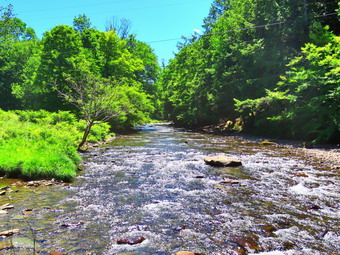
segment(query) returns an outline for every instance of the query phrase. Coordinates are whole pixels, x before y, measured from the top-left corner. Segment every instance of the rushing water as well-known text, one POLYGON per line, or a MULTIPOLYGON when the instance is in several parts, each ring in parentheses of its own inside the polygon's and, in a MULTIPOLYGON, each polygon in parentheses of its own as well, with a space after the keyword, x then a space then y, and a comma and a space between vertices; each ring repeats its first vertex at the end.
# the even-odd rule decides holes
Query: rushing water
POLYGON ((178 251, 185 250, 208 255, 231 254, 264 254, 269 255, 292 254, 340 254, 340 204, 339 173, 320 166, 307 165, 301 157, 292 153, 289 149, 273 146, 264 146, 238 138, 192 133, 162 125, 154 127, 150 127, 137 134, 117 138, 111 145, 97 148, 85 155, 84 170, 73 184, 67 186, 24 189, 0 197, 0 205, 9 202, 16 206, 5 215, 0 215, 0 231, 15 228, 21 229, 21 233, 0 241, 0 248, 11 241, 17 247, 27 247, 23 249, 1 250, 2 254, 25 254, 32 253, 34 245, 31 240, 36 240, 36 250, 41 254, 49 254, 51 250, 64 252, 64 254, 119 254, 123 255, 174 254, 178 251), (235 168, 216 168, 206 165, 203 160, 205 156, 219 154, 230 155, 243 161, 243 166, 235 168), (125 245, 117 244, 117 240, 130 237, 143 237, 146 241, 135 245, 125 245), (227 179, 233 179, 235 183, 222 183, 227 179))

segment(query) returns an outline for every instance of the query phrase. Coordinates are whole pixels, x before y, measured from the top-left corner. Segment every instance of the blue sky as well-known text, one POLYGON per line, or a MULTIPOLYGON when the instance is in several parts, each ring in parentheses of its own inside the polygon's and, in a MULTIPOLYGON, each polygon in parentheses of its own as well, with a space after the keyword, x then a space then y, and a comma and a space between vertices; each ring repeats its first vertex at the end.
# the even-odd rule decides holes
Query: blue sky
MULTIPOLYGON (((97 29, 103 31, 108 20, 112 20, 112 17, 125 18, 131 21, 132 25, 131 32, 137 35, 138 39, 145 42, 150 42, 178 38, 185 36, 189 37, 196 29, 200 30, 203 23, 203 18, 207 16, 212 2, 212 0, 111 0, 60 0, 56 1, 46 0, 0 0, 0 5, 6 6, 11 3, 14 7, 14 11, 18 18, 22 19, 28 26, 33 28, 41 39, 43 33, 57 25, 63 24, 72 25, 74 17, 80 14, 86 14, 97 29)), ((177 52, 176 44, 178 40, 166 41, 168 42, 150 43, 161 62, 162 58, 166 61, 173 57, 173 52, 177 52)))

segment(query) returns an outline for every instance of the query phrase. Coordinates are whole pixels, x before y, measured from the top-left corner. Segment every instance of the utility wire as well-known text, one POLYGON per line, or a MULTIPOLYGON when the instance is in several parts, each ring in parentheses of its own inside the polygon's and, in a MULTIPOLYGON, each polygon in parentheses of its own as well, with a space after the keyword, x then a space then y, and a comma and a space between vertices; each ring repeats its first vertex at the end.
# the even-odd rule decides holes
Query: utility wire
MULTIPOLYGON (((200 37, 209 36, 219 34, 234 32, 248 30, 252 29, 256 29, 265 27, 272 26, 280 25, 285 23, 289 21, 279 21, 281 22, 277 22, 265 24, 242 28, 230 30, 216 32, 214 33, 205 34, 201 35, 197 35, 200 37)), ((179 40, 183 39, 183 37, 179 38, 166 39, 156 41, 144 42, 148 44, 165 42, 179 40)), ((329 13, 314 17, 317 18, 323 17, 327 16, 338 15, 338 12, 333 12, 335 13, 329 13)), ((60 52, 58 51, 55 53, 60 54, 64 54, 71 53, 74 51, 70 51, 60 52)))
MULTIPOLYGON (((271 23, 253 26, 251 27, 240 28, 231 30, 222 31, 211 33, 200 35, 196 35, 200 37, 201 37, 227 33, 241 31, 260 28, 272 26, 281 25, 289 21, 279 21, 277 22, 271 23)), ((146 43, 150 44, 154 43, 158 43, 172 41, 179 40, 183 39, 183 37, 181 38, 176 38, 160 40, 147 42, 146 43)), ((333 13, 329 13, 325 14, 315 17, 316 18, 324 17, 327 16, 338 15, 337 11, 333 13)))

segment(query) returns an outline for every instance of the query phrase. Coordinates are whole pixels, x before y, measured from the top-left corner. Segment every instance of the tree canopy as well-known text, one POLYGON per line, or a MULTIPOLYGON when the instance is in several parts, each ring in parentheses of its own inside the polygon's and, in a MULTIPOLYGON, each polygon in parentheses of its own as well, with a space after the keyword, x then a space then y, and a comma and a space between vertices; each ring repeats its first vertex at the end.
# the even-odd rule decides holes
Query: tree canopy
POLYGON ((201 36, 195 36, 179 46, 180 50, 162 73, 159 80, 164 88, 163 98, 165 115, 179 125, 194 127, 222 123, 230 123, 224 129, 252 132, 263 135, 272 135, 278 137, 307 139, 317 142, 338 142, 339 137, 334 135, 339 132, 339 120, 336 116, 336 111, 339 104, 339 82, 337 74, 339 59, 339 48, 336 37, 339 33, 339 20, 336 14, 338 6, 335 1, 314 1, 272 0, 268 1, 258 0, 215 0, 208 15, 204 21, 205 33, 201 36), (282 132, 283 123, 290 126, 282 132), (268 122, 274 123, 276 120, 277 125, 269 126, 268 122))

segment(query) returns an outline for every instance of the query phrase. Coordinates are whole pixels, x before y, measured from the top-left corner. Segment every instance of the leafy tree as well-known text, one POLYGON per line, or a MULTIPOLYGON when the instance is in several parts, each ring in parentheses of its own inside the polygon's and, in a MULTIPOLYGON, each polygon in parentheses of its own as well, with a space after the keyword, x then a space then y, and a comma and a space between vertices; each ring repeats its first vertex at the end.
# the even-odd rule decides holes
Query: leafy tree
POLYGON ((91 22, 89 18, 84 14, 80 15, 78 15, 78 16, 74 18, 73 23, 74 28, 79 32, 83 32, 91 28, 91 22))
POLYGON ((103 67, 101 71, 102 76, 106 78, 113 76, 117 79, 131 80, 132 82, 136 77, 135 75, 137 70, 143 70, 142 60, 138 59, 135 59, 132 55, 128 50, 126 46, 126 41, 120 39, 118 35, 113 31, 109 31, 109 32, 101 34, 100 41, 100 49, 102 53, 103 59, 103 67))
POLYGON ((231 0, 227 1, 215 1, 205 22, 207 29, 206 33, 199 38, 194 37, 185 41, 181 46, 180 51, 161 75, 161 81, 165 90, 165 102, 166 114, 178 124, 193 126, 211 124, 233 120, 239 117, 239 113, 235 111, 234 98, 242 100, 261 98, 266 96, 266 90, 273 90, 286 70, 290 59, 299 54, 302 46, 309 41, 312 34, 317 38, 317 30, 316 19, 322 19, 320 9, 329 12, 334 11, 334 4, 323 1, 315 1, 311 4, 306 5, 304 1, 282 0, 231 0))
POLYGON ((15 41, 22 40, 35 39, 36 37, 34 30, 31 28, 27 28, 25 23, 18 18, 17 18, 13 12, 13 6, 11 5, 5 6, 7 7, 0 6, 0 41, 1 43, 5 43, 7 41, 15 41))
POLYGON ((88 73, 82 72, 80 78, 74 78, 71 76, 64 77, 70 90, 66 91, 59 90, 58 84, 54 83, 54 87, 63 98, 70 103, 75 105, 79 110, 86 122, 86 128, 82 139, 78 146, 78 150, 85 144, 92 127, 97 121, 106 121, 123 113, 123 110, 115 104, 118 100, 116 92, 115 93, 113 82, 107 79, 97 77, 88 73))
POLYGON ((158 78, 161 71, 161 69, 158 63, 158 59, 153 50, 149 45, 143 42, 136 40, 135 36, 131 35, 127 41, 127 48, 132 55, 133 58, 138 59, 142 61, 143 69, 136 70, 135 75, 137 81, 141 83, 142 88, 145 93, 149 95, 153 102, 157 110, 155 117, 160 117, 161 107, 161 99, 162 89, 157 81, 158 78))
POLYGON ((214 1, 211 6, 208 16, 204 19, 204 24, 203 26, 206 30, 206 32, 210 32, 213 25, 214 24, 215 24, 220 16, 224 14, 226 10, 230 9, 230 4, 229 0, 214 0, 214 1))
POLYGON ((51 86, 52 82, 58 84, 59 90, 66 91, 68 90, 68 86, 65 82, 65 76, 69 75, 75 77, 79 76, 79 70, 88 70, 90 65, 85 56, 83 51, 81 37, 72 27, 65 25, 59 25, 44 34, 41 60, 34 83, 39 88, 40 98, 36 107, 51 111, 62 110, 69 110, 70 106, 64 103, 58 95, 58 93, 51 86))
POLYGON ((236 105, 238 110, 242 115, 248 124, 253 124, 258 131, 265 129, 269 131, 271 135, 279 137, 310 140, 315 143, 326 142, 338 143, 340 140, 339 134, 340 124, 340 119, 338 114, 340 102, 340 37, 333 36, 328 37, 328 43, 322 46, 318 46, 311 43, 306 44, 302 49, 302 55, 293 59, 289 64, 289 69, 278 84, 275 92, 268 90, 266 96, 258 99, 241 101, 236 100, 236 105))
POLYGON ((149 102, 145 94, 139 92, 134 88, 120 83, 111 79, 101 78, 86 72, 81 72, 80 78, 74 78, 70 76, 64 78, 68 84, 70 91, 60 91, 57 84, 54 84, 54 87, 63 98, 70 103, 76 106, 86 122, 86 128, 82 139, 78 146, 78 150, 85 144, 92 128, 96 124, 117 118, 125 118, 129 119, 130 123, 136 124, 148 119, 148 110, 151 110, 149 102))
POLYGON ((7 110, 12 109, 20 108, 20 103, 12 94, 11 84, 20 82, 24 67, 29 59, 34 53, 37 45, 34 30, 26 27, 26 24, 16 17, 13 13, 13 7, 10 5, 6 7, 0 7, 0 108, 7 110))

